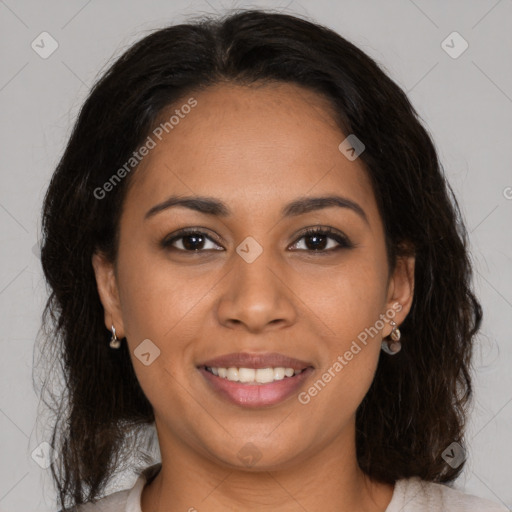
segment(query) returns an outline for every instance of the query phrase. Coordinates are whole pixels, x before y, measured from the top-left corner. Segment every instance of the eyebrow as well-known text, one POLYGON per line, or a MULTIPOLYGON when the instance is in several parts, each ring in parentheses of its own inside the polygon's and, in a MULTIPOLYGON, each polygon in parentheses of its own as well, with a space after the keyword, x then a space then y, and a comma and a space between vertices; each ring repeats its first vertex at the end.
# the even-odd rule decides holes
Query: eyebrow
MULTIPOLYGON (((222 217, 229 217, 232 213, 228 206, 220 200, 211 197, 203 196, 176 196, 172 195, 164 201, 152 207, 145 215, 144 219, 147 219, 163 211, 173 207, 184 207, 198 212, 204 214, 222 217)), ((321 197, 301 197, 289 203, 282 208, 281 213, 282 217, 292 217, 301 215, 309 212, 331 207, 339 207, 349 209, 353 211, 357 214, 369 225, 369 221, 365 212, 361 206, 355 202, 347 198, 336 195, 330 195, 321 197)))

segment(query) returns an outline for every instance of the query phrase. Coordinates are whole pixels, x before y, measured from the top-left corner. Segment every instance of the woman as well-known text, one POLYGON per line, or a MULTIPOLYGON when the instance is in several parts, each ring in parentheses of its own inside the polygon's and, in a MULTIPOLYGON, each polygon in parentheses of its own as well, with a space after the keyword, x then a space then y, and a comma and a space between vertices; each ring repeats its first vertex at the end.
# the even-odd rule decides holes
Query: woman
POLYGON ((473 339, 481 323, 481 308, 472 291, 466 231, 431 140, 402 90, 363 52, 327 28, 288 15, 246 10, 220 19, 206 19, 157 31, 128 49, 96 84, 82 109, 68 145, 49 186, 44 205, 42 264, 52 292, 45 311, 54 333, 48 349, 60 354, 68 387, 54 427, 52 443, 59 455, 52 469, 62 509, 79 505, 78 511, 268 511, 323 510, 381 512, 448 510, 503 511, 503 507, 448 487, 464 466, 463 427, 472 389, 469 371, 473 339), (139 453, 136 484, 131 488, 102 497, 106 485, 144 443, 154 422, 162 461, 152 465, 139 453))

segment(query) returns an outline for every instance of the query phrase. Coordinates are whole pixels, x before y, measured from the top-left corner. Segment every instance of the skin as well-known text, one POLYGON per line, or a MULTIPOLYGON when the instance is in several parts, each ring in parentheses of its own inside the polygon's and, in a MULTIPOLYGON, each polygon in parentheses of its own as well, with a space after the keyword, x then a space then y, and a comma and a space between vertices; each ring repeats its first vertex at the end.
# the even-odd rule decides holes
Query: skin
MULTIPOLYGON (((310 362, 316 369, 300 391, 307 390, 351 345, 352 341, 398 302, 402 307, 393 320, 400 326, 410 309, 413 296, 414 258, 400 258, 392 275, 388 267, 382 221, 362 160, 349 161, 337 148, 345 136, 332 119, 327 101, 314 93, 289 83, 247 87, 221 84, 193 94, 198 103, 144 159, 133 176, 121 215, 119 253, 114 265, 97 252, 92 259, 108 330, 114 324, 119 339, 126 337, 137 378, 154 409, 163 467, 154 481, 142 490, 142 512, 200 510, 289 511, 384 511, 392 498, 393 487, 370 480, 356 464, 355 414, 372 381, 381 352, 381 339, 392 331, 388 323, 306 406, 295 395, 274 406, 249 410, 230 403, 213 392, 195 367, 208 359, 232 352, 277 352, 310 362), (211 196, 223 201, 234 214, 221 218, 180 207, 167 209, 144 221, 145 212, 172 194, 211 196), (364 210, 368 223, 350 208, 331 207, 281 219, 280 208, 296 198, 335 194, 350 198, 364 210), (302 233, 305 227, 330 227, 348 237, 355 246, 319 255, 302 233), (182 238, 166 249, 159 245, 163 238, 185 227, 199 228, 213 239, 197 245, 203 252, 185 252, 182 238), (147 367, 132 353, 144 339, 151 339, 161 354, 147 367), (248 235, 261 245, 263 253, 249 264, 235 250, 248 235), (262 456, 254 466, 248 467, 237 454, 250 441, 262 456)), ((320 248, 331 249, 339 244, 329 237, 320 248)), ((168 111, 167 119, 184 101, 168 111)))

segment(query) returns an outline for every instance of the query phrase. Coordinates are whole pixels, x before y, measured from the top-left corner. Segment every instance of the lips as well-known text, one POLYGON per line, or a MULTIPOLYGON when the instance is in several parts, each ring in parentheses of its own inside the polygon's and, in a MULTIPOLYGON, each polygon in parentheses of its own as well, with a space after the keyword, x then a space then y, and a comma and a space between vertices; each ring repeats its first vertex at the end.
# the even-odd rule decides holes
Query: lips
POLYGON ((278 367, 292 368, 295 370, 302 370, 309 367, 314 367, 311 363, 277 353, 254 354, 243 352, 245 353, 234 353, 223 355, 203 362, 197 367, 222 367, 226 368, 233 367, 239 367, 259 369, 261 368, 278 367))
POLYGON ((231 353, 205 361, 198 366, 198 370, 206 382, 209 390, 214 392, 218 397, 238 406, 253 408, 261 408, 275 405, 298 393, 299 389, 314 372, 314 366, 310 363, 276 353, 257 354, 243 353, 231 353), (295 375, 266 383, 252 383, 231 381, 211 372, 212 368, 236 369, 243 368, 261 369, 270 368, 286 368, 295 370, 295 375))

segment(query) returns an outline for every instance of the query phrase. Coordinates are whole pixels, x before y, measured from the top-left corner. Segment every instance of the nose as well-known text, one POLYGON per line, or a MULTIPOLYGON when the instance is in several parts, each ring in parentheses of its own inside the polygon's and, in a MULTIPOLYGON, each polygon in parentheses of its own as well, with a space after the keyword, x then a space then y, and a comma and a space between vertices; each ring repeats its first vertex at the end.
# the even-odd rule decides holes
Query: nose
POLYGON ((294 294, 286 278, 289 274, 284 267, 284 263, 279 262, 274 258, 270 250, 263 250, 260 256, 250 264, 237 254, 233 256, 233 267, 224 280, 221 296, 218 303, 217 312, 219 322, 230 329, 239 328, 254 333, 259 333, 267 329, 282 328, 292 325, 296 320, 297 313, 294 304, 294 294))

